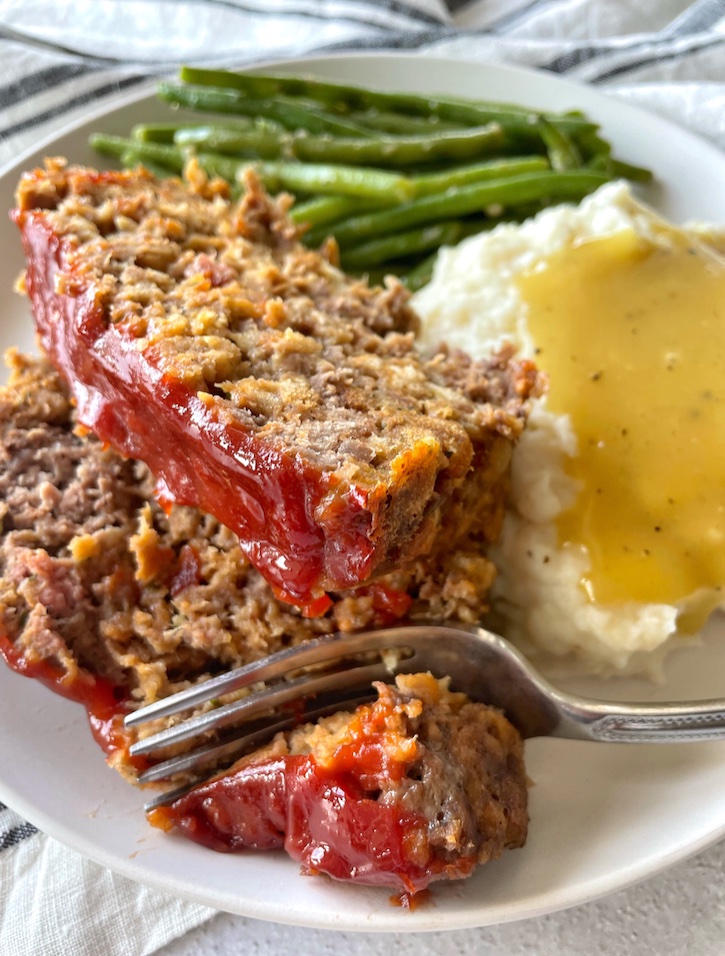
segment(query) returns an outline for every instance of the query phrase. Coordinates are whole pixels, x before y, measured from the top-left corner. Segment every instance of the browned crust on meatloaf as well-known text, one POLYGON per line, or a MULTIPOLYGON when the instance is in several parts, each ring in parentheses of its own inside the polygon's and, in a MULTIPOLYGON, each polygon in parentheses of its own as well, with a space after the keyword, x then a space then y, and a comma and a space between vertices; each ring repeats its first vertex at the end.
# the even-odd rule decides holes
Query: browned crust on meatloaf
MULTIPOLYGON (((506 470, 491 464, 487 479, 490 489, 486 527, 449 553, 409 563, 367 588, 333 594, 333 604, 325 616, 310 621, 295 608, 276 599, 269 585, 244 557, 233 534, 212 517, 190 507, 174 506, 167 515, 154 499, 152 478, 143 464, 123 459, 92 436, 79 433, 66 387, 47 362, 12 352, 10 385, 0 389, 0 628, 30 660, 49 660, 60 665, 71 678, 82 668, 128 690, 135 705, 150 702, 214 674, 315 636, 391 623, 397 617, 474 622, 481 618, 495 570, 485 555, 488 540, 496 536, 502 517, 506 470)), ((133 766, 118 767, 133 776, 133 766)))
MULTIPOLYGON (((22 178, 18 190, 18 220, 25 233, 41 225, 61 248, 59 271, 44 276, 31 256, 28 283, 44 345, 74 387, 81 421, 128 454, 145 458, 166 493, 211 511, 241 536, 242 548, 267 578, 301 603, 318 590, 354 586, 443 545, 448 549, 487 519, 485 476, 489 459, 505 459, 524 422, 526 400, 538 383, 533 368, 506 355, 479 362, 446 350, 421 358, 412 340, 417 321, 398 282, 377 289, 345 276, 323 256, 302 246, 285 214, 286 200, 271 201, 251 174, 240 205, 229 204, 222 186, 198 177, 192 190, 177 180, 158 181, 143 171, 103 174, 53 161, 22 178), (286 568, 311 562, 292 544, 288 522, 273 513, 261 482, 255 489, 267 520, 252 531, 253 518, 230 514, 219 494, 204 495, 192 473, 201 463, 185 454, 167 464, 152 440, 126 434, 121 422, 104 429, 97 395, 79 369, 85 361, 64 362, 54 337, 62 310, 82 299, 98 310, 103 327, 133 344, 131 354, 142 357, 133 386, 155 403, 155 389, 143 390, 150 369, 181 385, 193 403, 193 418, 243 430, 263 456, 274 454, 284 463, 285 496, 304 503, 307 539, 323 534, 311 589, 286 568), (47 284, 54 283, 49 308, 47 284)), ((88 353, 95 364, 115 340, 104 332, 88 353)), ((239 469, 239 460, 219 454, 217 468, 239 469)), ((129 355, 106 370, 118 392, 118 371, 129 355)))

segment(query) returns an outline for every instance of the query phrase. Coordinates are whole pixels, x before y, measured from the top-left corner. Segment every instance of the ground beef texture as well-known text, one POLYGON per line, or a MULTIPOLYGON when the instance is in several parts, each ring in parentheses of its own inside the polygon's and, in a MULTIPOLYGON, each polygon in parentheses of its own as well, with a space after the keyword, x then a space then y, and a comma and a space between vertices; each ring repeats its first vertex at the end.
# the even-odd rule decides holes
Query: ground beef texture
POLYGON ((28 264, 25 282, 43 349, 71 387, 79 422, 125 456, 148 464, 162 500, 202 508, 237 535, 245 557, 273 586, 278 596, 320 615, 330 607, 330 593, 366 584, 397 567, 459 541, 486 524, 497 505, 491 471, 505 472, 512 443, 524 425, 527 399, 539 385, 533 366, 504 354, 480 362, 445 349, 422 357, 413 343, 417 321, 398 282, 379 288, 344 275, 326 256, 303 247, 285 214, 286 200, 271 200, 250 174, 242 201, 231 203, 223 185, 190 173, 190 181, 158 180, 144 171, 102 172, 49 161, 20 180, 14 217, 21 231, 28 264))

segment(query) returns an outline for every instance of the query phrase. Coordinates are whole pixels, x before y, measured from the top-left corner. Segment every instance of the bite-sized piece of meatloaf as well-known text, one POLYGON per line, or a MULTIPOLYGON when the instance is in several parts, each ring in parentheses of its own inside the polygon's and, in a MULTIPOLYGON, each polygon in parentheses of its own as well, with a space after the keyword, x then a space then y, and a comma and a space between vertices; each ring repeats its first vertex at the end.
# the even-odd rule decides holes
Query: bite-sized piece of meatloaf
POLYGON ((397 677, 395 687, 377 684, 378 700, 351 713, 341 713, 277 736, 269 747, 239 760, 231 769, 198 786, 172 803, 149 812, 152 823, 219 851, 282 848, 302 864, 302 871, 367 884, 391 886, 410 894, 420 890, 434 880, 467 877, 477 865, 499 857, 505 849, 523 846, 527 831, 527 786, 521 738, 515 728, 496 710, 449 691, 446 683, 424 673, 397 677))
POLYGON ((82 435, 65 383, 46 361, 10 353, 11 382, 0 390, 0 652, 17 671, 39 678, 87 705, 95 731, 119 771, 134 779, 138 766, 128 757, 127 746, 134 738, 122 726, 123 712, 308 638, 389 624, 401 618, 474 622, 483 616, 494 570, 486 555, 487 541, 499 532, 505 472, 490 461, 486 479, 492 490, 489 523, 482 534, 467 538, 454 552, 416 560, 365 587, 332 594, 332 605, 323 617, 306 619, 299 609, 278 600, 266 580, 246 561, 234 534, 209 515, 191 507, 173 506, 167 514, 154 499, 152 479, 145 465, 122 458, 91 435, 82 435))
POLYGON ((420 358, 412 340, 416 322, 400 284, 374 288, 344 275, 322 255, 302 246, 285 214, 285 201, 273 202, 250 174, 245 197, 237 205, 228 201, 223 184, 197 176, 192 186, 177 180, 158 180, 145 172, 100 172, 51 161, 20 179, 14 218, 21 231, 27 259, 26 283, 43 349, 70 383, 80 422, 126 456, 144 460, 154 475, 162 500, 201 507, 238 534, 244 554, 284 598, 316 615, 330 604, 324 592, 358 586, 443 544, 448 549, 489 517, 488 462, 505 460, 522 426, 526 399, 537 384, 533 368, 506 355, 479 362, 445 351, 420 358))

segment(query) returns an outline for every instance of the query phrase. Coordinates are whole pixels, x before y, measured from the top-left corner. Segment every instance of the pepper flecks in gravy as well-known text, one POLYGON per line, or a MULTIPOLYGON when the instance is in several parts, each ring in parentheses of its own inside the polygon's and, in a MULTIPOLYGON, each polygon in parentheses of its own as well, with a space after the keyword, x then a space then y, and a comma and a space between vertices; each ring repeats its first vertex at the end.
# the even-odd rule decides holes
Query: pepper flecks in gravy
POLYGON ((519 280, 541 366, 549 373, 549 409, 570 416, 579 449, 566 468, 582 488, 573 507, 563 512, 558 521, 560 543, 584 544, 592 565, 582 582, 591 600, 675 603, 702 588, 717 588, 725 579, 725 443, 716 436, 725 437, 725 262, 715 250, 674 230, 667 245, 652 243, 629 229, 566 247, 519 280))

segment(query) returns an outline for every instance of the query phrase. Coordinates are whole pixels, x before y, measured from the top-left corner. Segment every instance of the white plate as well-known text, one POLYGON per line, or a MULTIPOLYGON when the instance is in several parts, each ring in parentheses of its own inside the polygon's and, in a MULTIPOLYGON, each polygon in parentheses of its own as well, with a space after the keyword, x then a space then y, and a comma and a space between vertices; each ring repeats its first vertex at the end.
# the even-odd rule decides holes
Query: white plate
MULTIPOLYGON (((282 854, 219 855, 148 827, 142 809, 143 795, 105 766, 79 707, 0 667, 0 798, 43 830, 100 863, 131 878, 203 904, 252 917, 300 925, 349 930, 437 930, 486 925, 538 915, 592 899, 643 878, 708 845, 725 834, 725 744, 625 746, 540 740, 528 744, 527 765, 532 778, 530 838, 526 846, 483 868, 466 882, 436 885, 432 902, 407 913, 390 905, 387 892, 298 876, 297 867, 282 854)), ((653 167, 660 185, 646 196, 664 213, 678 220, 702 218, 725 223, 725 155, 684 130, 602 95, 543 74, 443 59, 367 55, 314 59, 284 66, 289 71, 313 71, 321 76, 389 88, 446 93, 512 101, 550 109, 583 108, 599 122, 623 159, 653 167)), ((670 664, 666 686, 657 688, 632 681, 588 682, 588 692, 603 697, 658 699, 725 695, 723 626, 716 622, 702 646, 680 651, 670 664)), ((158 117, 162 110, 150 95, 133 98, 44 144, 0 177, 0 205, 10 209, 17 173, 48 155, 65 155, 75 162, 98 163, 86 143, 90 130, 124 133, 133 123, 158 117)), ((0 286, 6 293, 0 328, 0 346, 33 346, 28 305, 9 291, 22 263, 16 228, 0 219, 0 286)))

